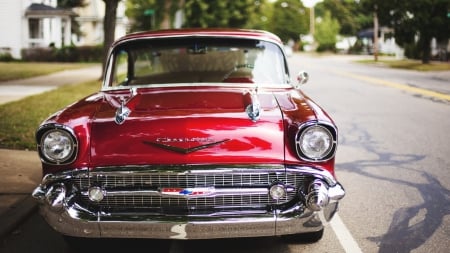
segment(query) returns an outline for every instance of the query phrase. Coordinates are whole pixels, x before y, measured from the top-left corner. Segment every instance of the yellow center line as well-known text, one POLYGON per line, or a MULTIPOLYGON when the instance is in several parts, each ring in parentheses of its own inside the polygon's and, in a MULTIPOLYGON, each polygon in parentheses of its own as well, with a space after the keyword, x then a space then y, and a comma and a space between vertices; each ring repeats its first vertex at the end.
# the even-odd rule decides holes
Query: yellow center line
POLYGON ((407 91, 409 92, 418 94, 439 99, 444 100, 450 101, 450 95, 421 88, 413 87, 403 84, 388 81, 380 79, 351 73, 347 72, 337 71, 331 71, 334 73, 339 75, 346 76, 356 79, 365 81, 374 84, 386 86, 395 88, 401 90, 407 91))

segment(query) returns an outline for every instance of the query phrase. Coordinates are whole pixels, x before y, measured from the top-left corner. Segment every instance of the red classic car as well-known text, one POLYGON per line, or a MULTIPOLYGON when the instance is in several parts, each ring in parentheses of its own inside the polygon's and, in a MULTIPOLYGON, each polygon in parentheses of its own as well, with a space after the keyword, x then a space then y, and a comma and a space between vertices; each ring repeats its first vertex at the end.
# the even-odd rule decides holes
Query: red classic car
POLYGON ((229 29, 183 29, 146 32, 127 35, 114 43, 110 51, 101 91, 85 98, 54 114, 37 129, 36 136, 44 174, 42 182, 32 194, 40 203, 40 212, 53 229, 71 237, 85 237, 194 239, 298 235, 318 240, 322 237, 324 225, 337 212, 338 202, 346 194, 334 174, 334 159, 337 143, 337 130, 331 117, 298 88, 309 78, 305 72, 299 73, 297 83, 291 82, 282 42, 273 34, 264 31, 229 29))

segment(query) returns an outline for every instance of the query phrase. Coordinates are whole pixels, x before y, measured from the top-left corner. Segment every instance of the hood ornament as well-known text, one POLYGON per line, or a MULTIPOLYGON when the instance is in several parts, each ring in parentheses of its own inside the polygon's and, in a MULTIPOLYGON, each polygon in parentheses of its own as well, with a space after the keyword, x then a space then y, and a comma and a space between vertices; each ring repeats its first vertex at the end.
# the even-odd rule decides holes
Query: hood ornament
POLYGON ((119 125, 123 124, 124 122, 131 112, 131 110, 126 106, 125 105, 124 101, 121 101, 121 103, 120 107, 116 110, 115 117, 115 123, 119 125))
POLYGON ((130 91, 130 96, 126 100, 122 95, 120 98, 121 105, 117 108, 115 115, 115 123, 119 125, 123 124, 126 119, 127 119, 131 112, 131 109, 125 105, 137 94, 137 92, 136 88, 131 88, 130 91))
POLYGON ((258 121, 260 117, 261 109, 261 108, 257 93, 258 93, 258 87, 256 87, 255 90, 250 92, 251 98, 251 103, 247 106, 245 110, 250 119, 254 122, 258 121))

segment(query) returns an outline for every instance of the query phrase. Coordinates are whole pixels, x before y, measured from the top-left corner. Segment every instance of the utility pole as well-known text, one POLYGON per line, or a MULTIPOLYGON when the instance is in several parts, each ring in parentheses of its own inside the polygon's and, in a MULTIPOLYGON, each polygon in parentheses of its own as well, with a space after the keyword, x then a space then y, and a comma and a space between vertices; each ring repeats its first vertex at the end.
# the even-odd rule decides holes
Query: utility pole
POLYGON ((310 33, 313 37, 314 36, 315 30, 315 13, 314 6, 311 6, 310 9, 310 33))
POLYGON ((378 32, 379 28, 377 12, 377 6, 375 3, 374 8, 373 21, 374 25, 373 34, 373 39, 374 61, 378 61, 378 32))

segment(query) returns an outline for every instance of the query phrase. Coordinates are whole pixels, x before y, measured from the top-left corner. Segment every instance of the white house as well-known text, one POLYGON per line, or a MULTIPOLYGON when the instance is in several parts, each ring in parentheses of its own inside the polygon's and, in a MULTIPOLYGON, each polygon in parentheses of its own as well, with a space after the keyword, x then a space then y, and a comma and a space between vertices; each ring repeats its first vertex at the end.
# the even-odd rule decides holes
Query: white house
MULTIPOLYGON (((57 7, 57 0, 0 0, 0 54, 9 53, 15 58, 21 59, 21 51, 23 48, 44 47, 54 46, 59 47, 72 44, 79 45, 91 45, 103 43, 103 30, 104 2, 101 0, 86 0, 86 7, 72 10, 62 9, 57 7), (81 26, 82 36, 76 37, 71 34, 71 17, 75 17, 81 26)), ((124 14, 125 10, 123 1, 120 1, 117 13, 116 38, 125 35, 127 22, 124 14)))
POLYGON ((20 58, 20 51, 22 48, 39 47, 47 47, 51 44, 57 47, 70 44, 71 30, 71 22, 70 17, 76 14, 69 10, 60 9, 56 7, 56 0, 0 0, 0 51, 5 52, 9 52, 15 58, 20 58))

